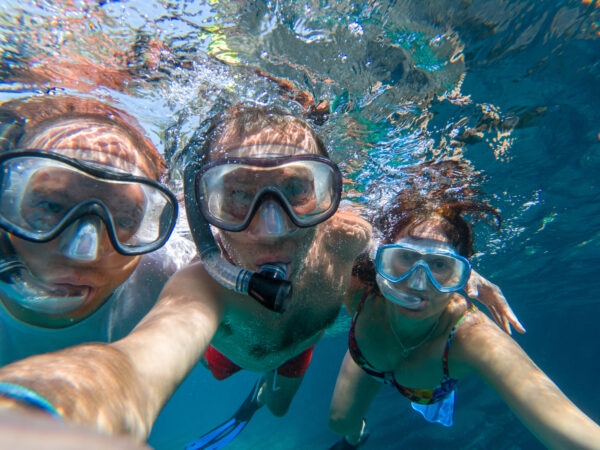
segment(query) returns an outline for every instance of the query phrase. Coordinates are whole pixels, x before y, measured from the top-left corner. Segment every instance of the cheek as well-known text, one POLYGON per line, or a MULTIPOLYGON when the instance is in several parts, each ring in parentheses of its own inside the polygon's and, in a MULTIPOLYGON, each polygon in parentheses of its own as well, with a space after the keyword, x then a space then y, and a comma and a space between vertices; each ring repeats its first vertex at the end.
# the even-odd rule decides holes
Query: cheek
POLYGON ((436 290, 436 291, 431 293, 430 298, 431 303, 434 308, 439 309, 444 309, 448 303, 452 294, 445 293, 441 293, 436 290))
POLYGON ((103 264, 100 262, 94 270, 98 282, 101 283, 98 287, 100 293, 105 293, 102 295, 108 295, 128 279, 136 268, 140 260, 139 256, 134 257, 120 255, 112 257, 103 264))
POLYGON ((35 271, 38 269, 42 269, 47 265, 46 261, 52 258, 55 253, 56 244, 54 242, 42 243, 35 243, 11 236, 11 242, 18 256, 31 270, 35 271))
POLYGON ((240 253, 244 254, 250 251, 246 250, 248 246, 248 240, 244 232, 234 233, 233 232, 219 231, 219 233, 215 235, 215 239, 229 257, 235 262, 239 262, 239 255, 240 253))

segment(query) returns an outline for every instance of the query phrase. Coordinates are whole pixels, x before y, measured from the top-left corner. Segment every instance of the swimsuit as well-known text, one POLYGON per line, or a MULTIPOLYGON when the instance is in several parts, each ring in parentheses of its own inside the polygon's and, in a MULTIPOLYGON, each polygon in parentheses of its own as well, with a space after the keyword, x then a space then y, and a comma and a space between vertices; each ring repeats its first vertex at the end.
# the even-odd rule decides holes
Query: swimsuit
MULTIPOLYGON (((243 369, 233 362, 211 345, 205 350, 204 358, 207 366, 217 380, 222 380, 243 369)), ((286 362, 277 369, 277 373, 288 378, 298 378, 304 375, 311 361, 314 346, 311 347, 286 362)))
POLYGON ((451 378, 449 374, 448 359, 450 347, 457 329, 469 314, 477 310, 473 304, 464 312, 454 325, 447 339, 442 360, 443 376, 440 385, 432 389, 420 389, 410 388, 400 385, 395 378, 393 372, 383 372, 376 369, 369 363, 361 352, 355 336, 355 330, 356 322, 368 295, 367 292, 361 300, 353 317, 348 339, 349 352, 356 364, 373 377, 393 386, 413 403, 413 408, 422 413, 427 420, 440 422, 450 427, 452 421, 454 393, 458 380, 451 378), (448 401, 448 410, 442 412, 438 411, 443 405, 431 408, 424 407, 421 405, 432 405, 448 401), (450 414, 449 418, 437 417, 441 414, 446 415, 450 414))

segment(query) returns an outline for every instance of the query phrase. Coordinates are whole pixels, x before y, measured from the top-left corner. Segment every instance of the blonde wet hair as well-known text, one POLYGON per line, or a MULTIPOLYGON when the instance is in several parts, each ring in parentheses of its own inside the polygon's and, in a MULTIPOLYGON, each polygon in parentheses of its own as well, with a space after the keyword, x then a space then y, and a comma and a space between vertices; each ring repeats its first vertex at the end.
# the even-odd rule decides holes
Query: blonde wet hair
MULTIPOLYGON (((145 135, 138 121, 132 116, 110 105, 91 98, 71 96, 42 96, 8 101, 0 105, 1 117, 13 117, 14 127, 21 127, 21 130, 9 130, 4 134, 9 137, 10 142, 3 142, 4 150, 13 150, 22 146, 53 148, 53 142, 61 141, 61 149, 65 147, 65 142, 72 143, 73 150, 78 149, 100 153, 95 155, 96 160, 121 168, 115 158, 129 163, 139 168, 146 168, 146 175, 156 180, 161 180, 167 168, 166 163, 152 143, 145 135), (119 135, 130 141, 134 148, 134 152, 106 140, 106 135, 111 132, 119 135), (87 142, 87 148, 80 148, 82 142, 87 142), (44 138, 39 137, 46 133, 44 138)), ((70 155, 63 151, 68 156, 78 156, 74 153, 70 155)))
POLYGON ((306 151, 328 157, 326 146, 308 122, 281 109, 251 106, 239 105, 222 113, 215 118, 207 131, 201 151, 201 157, 206 160, 210 160, 213 153, 225 153, 238 148, 242 145, 247 146, 262 144, 274 144, 302 149, 306 151))

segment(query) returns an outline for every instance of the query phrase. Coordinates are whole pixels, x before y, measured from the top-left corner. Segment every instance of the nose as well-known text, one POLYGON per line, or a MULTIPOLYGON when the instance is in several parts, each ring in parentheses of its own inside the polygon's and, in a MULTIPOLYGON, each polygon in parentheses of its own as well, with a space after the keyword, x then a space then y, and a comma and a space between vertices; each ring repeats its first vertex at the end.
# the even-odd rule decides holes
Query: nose
POLYGON ((293 231, 295 227, 279 203, 273 199, 266 199, 259 208, 252 220, 249 228, 249 232, 254 235, 260 237, 272 238, 281 237, 286 235, 293 231))
POLYGON ((67 228, 62 234, 60 238, 59 250, 61 254, 70 259, 83 262, 91 262, 98 259, 102 242, 103 225, 101 219, 95 216, 89 216, 78 220, 67 228))
POLYGON ((409 277, 408 281, 408 285, 412 290, 422 291, 426 290, 427 286, 427 275, 423 267, 416 267, 412 274, 409 277))

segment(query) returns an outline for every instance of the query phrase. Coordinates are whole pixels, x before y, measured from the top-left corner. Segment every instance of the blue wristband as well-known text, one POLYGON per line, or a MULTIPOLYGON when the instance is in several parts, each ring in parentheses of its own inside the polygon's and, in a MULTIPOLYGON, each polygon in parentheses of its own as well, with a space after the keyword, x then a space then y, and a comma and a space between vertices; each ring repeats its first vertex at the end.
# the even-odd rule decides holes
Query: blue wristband
POLYGON ((4 382, 0 382, 0 396, 8 397, 17 401, 43 410, 56 417, 61 417, 61 415, 53 405, 45 398, 33 390, 17 384, 4 382))

